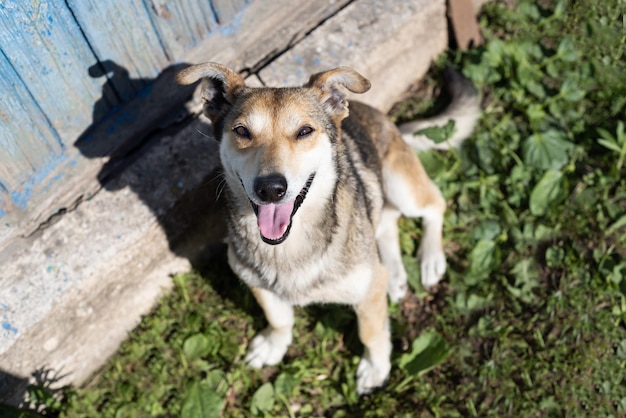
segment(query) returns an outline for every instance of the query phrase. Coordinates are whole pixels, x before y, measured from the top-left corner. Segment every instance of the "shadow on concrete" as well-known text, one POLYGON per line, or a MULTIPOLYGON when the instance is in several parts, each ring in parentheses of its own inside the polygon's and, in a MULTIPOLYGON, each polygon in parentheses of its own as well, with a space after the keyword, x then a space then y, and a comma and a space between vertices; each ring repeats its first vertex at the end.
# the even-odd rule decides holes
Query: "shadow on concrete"
POLYGON ((130 79, 128 70, 109 59, 93 65, 88 71, 91 78, 107 77, 101 97, 93 106, 93 123, 74 144, 86 158, 108 159, 96 177, 106 191, 114 191, 129 187, 155 215, 167 236, 170 248, 175 254, 189 259, 195 268, 200 269, 221 249, 225 230, 222 214, 224 202, 217 198, 221 188, 218 145, 213 138, 211 126, 207 123, 192 117, 185 105, 193 93, 195 86, 180 86, 174 82, 173 76, 188 64, 179 64, 168 67, 156 79, 130 79), (127 86, 146 86, 129 102, 120 91, 127 86), (121 103, 106 114, 112 96, 121 103), (178 138, 182 132, 192 130, 182 138, 178 138), (189 182, 197 185, 188 188, 189 182))
POLYGON ((0 369, 0 394, 4 394, 0 403, 0 416, 7 418, 18 418, 39 417, 43 416, 50 417, 58 416, 62 405, 66 401, 65 397, 70 387, 58 385, 60 381, 65 377, 62 373, 48 369, 42 368, 33 372, 30 379, 18 377, 0 369), (8 398, 6 394, 12 394, 8 398))
POLYGON ((0 394, 2 394, 0 402, 0 416, 8 415, 5 409, 10 408, 4 404, 17 405, 26 397, 28 385, 29 384, 28 379, 16 376, 1 369, 0 370, 0 394), (7 397, 8 393, 12 396, 7 397))

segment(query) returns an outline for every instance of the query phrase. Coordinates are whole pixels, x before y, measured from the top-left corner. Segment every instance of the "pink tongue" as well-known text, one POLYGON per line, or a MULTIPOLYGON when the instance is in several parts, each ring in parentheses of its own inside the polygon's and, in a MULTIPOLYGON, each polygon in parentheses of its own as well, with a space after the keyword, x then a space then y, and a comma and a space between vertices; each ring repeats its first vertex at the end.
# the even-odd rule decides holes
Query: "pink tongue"
POLYGON ((258 215, 257 219, 259 228, 261 233, 265 238, 273 240, 281 238, 286 231, 290 223, 295 200, 293 201, 281 204, 276 204, 258 205, 258 215))

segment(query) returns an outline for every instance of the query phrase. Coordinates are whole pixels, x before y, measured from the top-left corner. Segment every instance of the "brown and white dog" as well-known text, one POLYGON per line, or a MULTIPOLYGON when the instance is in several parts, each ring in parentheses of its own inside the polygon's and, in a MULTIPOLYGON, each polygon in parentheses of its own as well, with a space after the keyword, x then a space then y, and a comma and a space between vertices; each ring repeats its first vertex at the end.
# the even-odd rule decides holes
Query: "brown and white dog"
POLYGON ((468 81, 452 73, 451 88, 453 100, 445 113, 430 120, 415 122, 402 127, 404 134, 382 113, 364 104, 352 102, 348 111, 347 92, 364 93, 371 87, 369 81, 351 68, 338 68, 312 75, 306 86, 290 88, 249 88, 239 74, 219 64, 207 63, 189 67, 177 74, 179 84, 191 84, 201 79, 205 115, 212 121, 215 137, 220 143, 220 155, 227 187, 228 207, 228 261, 234 272, 249 286, 265 314, 269 325, 254 338, 249 346, 246 361, 255 368, 279 363, 292 340, 293 306, 315 303, 337 303, 351 305, 357 314, 360 339, 365 347, 357 372, 357 392, 363 395, 384 384, 389 374, 391 346, 387 307, 387 294, 393 302, 400 300, 407 291, 407 276, 401 260, 397 223, 399 216, 423 217, 424 234, 419 251, 422 283, 426 286, 436 285, 446 270, 446 263, 442 245, 442 225, 446 204, 438 188, 429 178, 413 149, 440 148, 459 145, 472 131, 480 112, 477 94, 468 81), (446 122, 450 119, 456 120, 456 132, 447 144, 434 144, 424 137, 414 136, 415 129, 446 122))

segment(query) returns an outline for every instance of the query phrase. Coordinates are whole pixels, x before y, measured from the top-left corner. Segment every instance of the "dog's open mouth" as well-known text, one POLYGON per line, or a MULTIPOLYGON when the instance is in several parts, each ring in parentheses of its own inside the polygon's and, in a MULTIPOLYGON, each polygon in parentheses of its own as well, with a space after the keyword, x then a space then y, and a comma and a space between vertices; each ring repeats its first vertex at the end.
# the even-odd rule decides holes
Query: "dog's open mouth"
POLYGON ((254 211, 257 216, 257 221, 261 236, 264 242, 273 245, 281 244, 288 237, 291 227, 293 217, 304 201, 315 176, 314 172, 309 178, 304 186, 298 195, 294 200, 288 202, 276 204, 272 203, 262 205, 258 205, 251 201, 252 206, 254 211))

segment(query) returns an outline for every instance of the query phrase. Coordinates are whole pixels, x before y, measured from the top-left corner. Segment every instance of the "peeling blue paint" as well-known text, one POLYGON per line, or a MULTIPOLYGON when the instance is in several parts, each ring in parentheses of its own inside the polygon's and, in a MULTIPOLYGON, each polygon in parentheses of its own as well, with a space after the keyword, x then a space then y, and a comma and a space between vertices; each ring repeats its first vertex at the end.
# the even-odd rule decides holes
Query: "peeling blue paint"
POLYGON ((231 37, 238 33, 241 27, 243 14, 244 11, 240 11, 242 12, 237 13, 229 23, 220 27, 219 32, 222 36, 227 37, 231 37))
POLYGON ((0 209, 0 217, 2 217, 6 215, 6 212, 4 210, 0 209))
POLYGON ((2 328, 6 331, 14 333, 12 334, 16 334, 18 333, 18 329, 12 326, 9 322, 5 321, 3 321, 1 325, 2 325, 2 328))
POLYGON ((20 190, 15 190, 11 192, 11 198, 16 207, 22 210, 26 210, 34 189, 61 163, 67 158, 67 155, 61 154, 50 159, 45 166, 41 168, 27 180, 23 184, 20 190))

